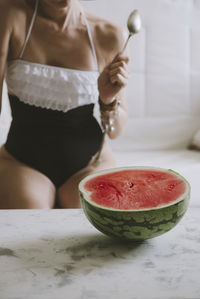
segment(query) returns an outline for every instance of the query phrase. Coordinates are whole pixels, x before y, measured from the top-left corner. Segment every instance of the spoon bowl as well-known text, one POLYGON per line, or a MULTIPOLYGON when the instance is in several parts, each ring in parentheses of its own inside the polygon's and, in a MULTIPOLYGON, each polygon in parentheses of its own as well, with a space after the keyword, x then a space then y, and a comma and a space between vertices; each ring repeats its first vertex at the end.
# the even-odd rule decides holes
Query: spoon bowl
POLYGON ((140 32, 142 25, 141 18, 138 10, 133 10, 135 11, 132 11, 128 18, 127 23, 127 27, 129 31, 129 35, 124 46, 122 52, 121 50, 121 54, 123 54, 127 46, 129 40, 131 36, 140 32))
POLYGON ((127 26, 130 34, 136 34, 140 32, 142 23, 141 22, 141 18, 138 10, 134 10, 129 16, 127 23, 127 26))

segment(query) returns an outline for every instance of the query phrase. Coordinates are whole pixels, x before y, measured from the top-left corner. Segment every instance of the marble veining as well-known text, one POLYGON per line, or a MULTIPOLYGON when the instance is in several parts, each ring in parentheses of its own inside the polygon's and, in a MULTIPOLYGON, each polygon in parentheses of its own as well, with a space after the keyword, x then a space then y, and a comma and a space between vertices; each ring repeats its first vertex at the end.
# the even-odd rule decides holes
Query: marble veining
POLYGON ((189 208, 188 212, 177 226, 169 232, 159 237, 142 242, 128 243, 117 241, 105 236, 99 232, 90 224, 81 210, 66 210, 36 211, 20 210, 0 211, 0 299, 36 299, 110 299, 114 298, 133 299, 200 299, 200 208, 189 208))
POLYGON ((12 250, 8 248, 0 248, 0 256, 15 257, 16 257, 15 252, 12 250))

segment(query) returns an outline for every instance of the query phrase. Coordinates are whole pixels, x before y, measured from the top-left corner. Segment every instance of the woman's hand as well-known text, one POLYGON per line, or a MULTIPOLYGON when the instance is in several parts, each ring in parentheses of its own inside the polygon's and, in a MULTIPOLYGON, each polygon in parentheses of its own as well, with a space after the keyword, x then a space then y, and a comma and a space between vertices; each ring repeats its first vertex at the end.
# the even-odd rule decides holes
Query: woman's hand
POLYGON ((109 104, 116 96, 127 84, 129 78, 128 65, 129 60, 128 56, 124 56, 118 53, 111 63, 107 66, 105 68, 100 75, 98 79, 98 83, 99 95, 101 99, 105 104, 109 104))

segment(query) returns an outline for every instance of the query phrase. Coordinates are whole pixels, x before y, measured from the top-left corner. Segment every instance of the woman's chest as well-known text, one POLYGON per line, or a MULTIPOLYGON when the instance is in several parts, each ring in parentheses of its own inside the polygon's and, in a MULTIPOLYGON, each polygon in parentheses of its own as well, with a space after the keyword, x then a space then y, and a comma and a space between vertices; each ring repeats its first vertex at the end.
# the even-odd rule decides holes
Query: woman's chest
MULTIPOLYGON (((43 24, 43 23, 39 21, 35 23, 25 49, 22 59, 33 62, 49 65, 69 68, 83 70, 96 70, 96 66, 94 58, 94 51, 92 51, 91 38, 90 40, 86 26, 83 26, 79 28, 70 28, 63 32, 55 26, 43 24)), ((16 32, 13 36, 10 60, 18 58, 22 48, 27 36, 23 30, 16 30, 16 32)), ((21 27, 23 28, 24 24, 22 23, 21 27)))

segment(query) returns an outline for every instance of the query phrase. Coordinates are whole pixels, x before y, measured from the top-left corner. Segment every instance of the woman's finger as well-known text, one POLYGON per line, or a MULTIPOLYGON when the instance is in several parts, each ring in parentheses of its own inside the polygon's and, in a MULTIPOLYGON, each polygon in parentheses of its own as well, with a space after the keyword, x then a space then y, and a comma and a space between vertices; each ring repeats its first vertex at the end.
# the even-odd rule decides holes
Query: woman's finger
POLYGON ((112 63, 109 68, 109 70, 112 70, 116 68, 121 67, 128 71, 128 66, 126 62, 122 61, 119 61, 121 62, 112 63))
POLYGON ((109 71, 109 73, 110 77, 118 73, 122 75, 123 76, 128 79, 129 78, 129 74, 128 70, 120 66, 118 67, 116 67, 116 68, 109 71))
POLYGON ((130 60, 128 56, 127 55, 123 55, 119 53, 119 54, 116 55, 112 62, 113 63, 117 62, 122 61, 126 62, 128 64, 130 60))
POLYGON ((114 75, 110 78, 110 80, 112 84, 116 84, 120 87, 125 87, 127 85, 128 81, 128 79, 124 77, 120 74, 119 73, 114 75))

